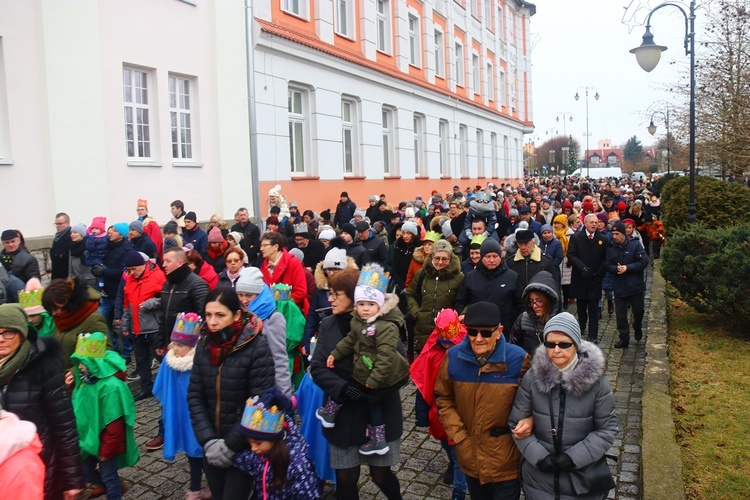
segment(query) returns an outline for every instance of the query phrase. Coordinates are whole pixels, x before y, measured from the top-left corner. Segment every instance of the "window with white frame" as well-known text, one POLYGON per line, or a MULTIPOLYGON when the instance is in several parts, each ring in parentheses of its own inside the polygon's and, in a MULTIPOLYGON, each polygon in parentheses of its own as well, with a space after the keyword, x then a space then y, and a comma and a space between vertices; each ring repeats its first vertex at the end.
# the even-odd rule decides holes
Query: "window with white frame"
POLYGON ((449 125, 447 120, 441 119, 439 122, 439 151, 440 171, 441 177, 450 177, 449 147, 449 125))
POLYGON ((145 71, 124 67, 123 72, 123 91, 127 157, 131 159, 152 159, 151 144, 151 132, 149 82, 149 74, 145 71))
POLYGON ((307 106, 308 92, 301 88, 289 87, 288 94, 288 112, 289 134, 290 156, 290 167, 292 173, 305 173, 306 168, 307 146, 307 117, 308 111, 307 106))
POLYGON ((477 167, 477 177, 485 177, 484 152, 484 137, 482 129, 476 129, 476 145, 477 167))
POLYGON ((486 74, 485 79, 486 93, 488 100, 493 101, 496 99, 495 95, 494 82, 493 65, 488 62, 486 66, 486 74))
POLYGON ((409 60, 410 64, 417 67, 421 67, 421 55, 420 32, 420 23, 419 19, 416 15, 410 14, 408 16, 409 42, 409 54, 410 58, 409 60))
POLYGON ((341 105, 342 129, 342 140, 343 156, 344 174, 355 174, 359 160, 359 148, 358 117, 357 100, 346 98, 342 98, 341 105))
POLYGON ((479 55, 473 52, 472 57, 472 64, 473 86, 473 90, 475 94, 481 94, 481 73, 479 59, 479 55))
POLYGON ((505 73, 502 71, 500 71, 499 76, 498 92, 499 96, 498 100, 501 106, 506 106, 506 90, 505 73))
POLYGON ((461 172, 461 177, 469 177, 468 147, 468 129, 466 125, 459 125, 459 157, 461 172))
POLYGON ((389 175, 395 175, 395 167, 394 163, 395 153, 395 128, 394 119, 395 113, 393 109, 385 106, 383 106, 381 110, 382 130, 383 164, 384 174, 389 175))
POLYGON ((424 162, 425 130, 425 116, 418 113, 414 113, 413 118, 413 138, 414 156, 415 168, 414 173, 418 176, 422 174, 424 162))
POLYGON ((509 145, 508 136, 503 136, 503 160, 504 176, 506 179, 510 179, 510 172, 509 168, 510 166, 509 149, 509 145))
POLYGON ((436 29, 434 32, 434 44, 435 66, 435 74, 437 77, 444 78, 445 76, 445 62, 444 39, 443 32, 436 29))
POLYGON ((4 37, 0 36, 0 162, 9 163, 11 160, 11 156, 9 136, 9 127, 6 82, 5 73, 3 38, 4 37))
POLYGON ((307 4, 308 0, 281 0, 281 7, 282 11, 286 12, 293 15, 306 19, 308 14, 307 11, 307 4))
POLYGON ((193 159, 193 144, 192 137, 193 133, 192 106, 192 87, 191 80, 183 77, 173 76, 169 76, 168 81, 170 116, 172 151, 172 158, 184 160, 189 159, 193 159))
POLYGON ((492 172, 491 176, 494 178, 498 178, 498 165, 497 146, 498 148, 497 139, 497 135, 493 132, 491 135, 491 168, 492 172))
POLYGON ((481 10, 481 0, 467 0, 470 2, 470 6, 471 14, 474 18, 479 19, 481 10))
POLYGON ((504 32, 503 9, 500 5, 497 8, 496 24, 497 24, 496 30, 496 34, 499 40, 502 41, 504 40, 504 32))
POLYGON ((483 20, 485 27, 489 30, 493 32, 494 28, 492 21, 491 12, 492 14, 492 4, 493 4, 492 0, 484 0, 484 11, 483 20))
POLYGON ((336 12, 336 33, 342 36, 353 39, 355 30, 354 25, 354 0, 335 0, 336 12))
POLYGON ((464 54, 464 49, 462 44, 456 41, 455 46, 455 57, 456 85, 461 87, 465 87, 465 77, 464 54))
POLYGON ((377 50, 386 53, 390 54, 391 50, 391 13, 390 0, 377 0, 377 50))
MULTIPOLYGON (((514 140, 513 159, 513 175, 514 177, 519 170, 519 164, 518 166, 519 160, 518 161, 519 155, 519 141, 516 137, 514 140)), ((522 168, 520 170, 522 173, 522 168)))

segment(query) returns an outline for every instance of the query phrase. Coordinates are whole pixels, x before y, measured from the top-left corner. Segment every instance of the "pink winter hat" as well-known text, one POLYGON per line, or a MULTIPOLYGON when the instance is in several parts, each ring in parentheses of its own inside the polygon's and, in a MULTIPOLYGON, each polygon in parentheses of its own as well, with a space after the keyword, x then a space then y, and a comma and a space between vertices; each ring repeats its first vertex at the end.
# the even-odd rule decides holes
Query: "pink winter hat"
POLYGON ((214 227, 209 231, 208 236, 208 242, 211 243, 219 243, 223 241, 224 239, 220 229, 218 227, 214 227))
POLYGON ((94 217, 90 226, 87 231, 89 235, 93 229, 99 229, 102 233, 106 231, 106 223, 107 217, 94 217))

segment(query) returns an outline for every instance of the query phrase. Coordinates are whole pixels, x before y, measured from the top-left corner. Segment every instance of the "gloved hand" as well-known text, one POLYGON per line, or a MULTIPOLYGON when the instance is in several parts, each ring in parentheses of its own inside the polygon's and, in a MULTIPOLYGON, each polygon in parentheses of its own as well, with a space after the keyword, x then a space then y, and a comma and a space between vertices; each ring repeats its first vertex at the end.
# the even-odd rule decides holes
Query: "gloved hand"
POLYGON ((346 384, 343 395, 346 398, 352 401, 361 401, 365 400, 367 396, 366 393, 361 390, 355 386, 351 384, 346 384))
POLYGON ((552 454, 549 454, 537 464, 537 468, 543 472, 552 473, 558 470, 557 464, 555 458, 552 454))
POLYGON ((100 264, 96 265, 91 268, 92 275, 96 277, 101 277, 105 268, 106 267, 100 264))
POLYGON ((229 468, 232 464, 232 460, 235 454, 231 449, 229 449, 223 439, 213 439, 208 441, 204 447, 204 454, 209 464, 215 467, 224 468, 229 468))
POLYGON ((592 272, 591 271, 588 267, 584 267, 581 271, 581 273, 583 277, 588 279, 589 278, 592 276, 592 272))
POLYGON ((572 470, 576 467, 569 455, 563 453, 556 458, 558 470, 563 472, 572 470))

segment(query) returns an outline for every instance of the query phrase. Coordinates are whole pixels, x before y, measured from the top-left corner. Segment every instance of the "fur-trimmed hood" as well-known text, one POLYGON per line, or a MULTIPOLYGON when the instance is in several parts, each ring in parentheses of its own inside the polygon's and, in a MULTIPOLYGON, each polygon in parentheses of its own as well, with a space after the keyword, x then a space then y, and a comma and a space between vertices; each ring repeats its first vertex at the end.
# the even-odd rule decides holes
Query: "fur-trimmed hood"
POLYGON ((434 267, 432 259, 427 260, 426 264, 424 264, 423 271, 430 277, 437 275, 442 279, 448 279, 458 274, 461 270, 461 262, 459 257, 455 253, 451 255, 450 263, 444 268, 438 271, 434 267))
POLYGON ((418 246, 414 251, 411 257, 421 265, 424 265, 425 260, 426 256, 424 252, 424 247, 422 246, 418 246))
POLYGON ((393 316, 399 316, 401 321, 396 321, 400 324, 403 323, 403 317, 398 309, 399 299, 398 295, 391 293, 386 293, 384 305, 380 309, 377 314, 368 319, 366 322, 371 323, 379 319, 386 319, 395 321, 399 318, 393 316), (387 318, 386 316, 392 316, 387 318))
POLYGON ((547 354, 546 348, 542 345, 537 349, 532 361, 531 371, 535 376, 535 385, 540 392, 547 394, 556 386, 561 383, 567 392, 576 397, 580 397, 598 384, 604 373, 606 362, 603 352, 597 345, 587 341, 582 341, 578 353, 578 364, 572 371, 563 377, 557 366, 552 363, 547 354))
MULTIPOLYGON (((328 284, 326 276, 323 269, 324 261, 320 261, 316 266, 314 273, 315 284, 317 289, 322 290, 328 290, 328 284)), ((348 256, 347 257, 347 264, 349 269, 359 270, 359 269, 354 259, 348 256)))

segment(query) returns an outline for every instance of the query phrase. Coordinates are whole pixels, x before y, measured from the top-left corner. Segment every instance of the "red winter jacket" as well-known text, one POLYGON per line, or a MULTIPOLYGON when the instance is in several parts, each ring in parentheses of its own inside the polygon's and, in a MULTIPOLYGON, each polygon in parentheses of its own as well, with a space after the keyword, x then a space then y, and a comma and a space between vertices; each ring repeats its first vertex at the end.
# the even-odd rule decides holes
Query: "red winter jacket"
POLYGON ((123 306, 125 311, 129 311, 131 319, 130 332, 138 336, 141 332, 149 333, 158 332, 158 309, 139 307, 147 300, 159 297, 166 278, 161 268, 149 262, 140 278, 136 279, 131 275, 125 276, 124 299, 123 306))
POLYGON ((292 288, 292 297, 294 301, 299 307, 306 318, 309 308, 307 280, 301 263, 284 248, 281 258, 273 270, 272 275, 268 270, 268 259, 264 259, 261 265, 261 270, 263 277, 263 281, 270 287, 274 284, 284 283, 292 288))
POLYGON ((205 281, 208 286, 209 290, 214 290, 218 286, 219 280, 218 275, 212 265, 205 261, 204 261, 200 269, 197 274, 205 281))
POLYGON ((148 235, 154 243, 157 249, 159 260, 160 263, 163 258, 163 238, 160 227, 156 221, 150 218, 146 218, 143 222, 144 233, 148 235))

